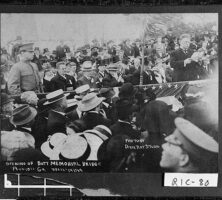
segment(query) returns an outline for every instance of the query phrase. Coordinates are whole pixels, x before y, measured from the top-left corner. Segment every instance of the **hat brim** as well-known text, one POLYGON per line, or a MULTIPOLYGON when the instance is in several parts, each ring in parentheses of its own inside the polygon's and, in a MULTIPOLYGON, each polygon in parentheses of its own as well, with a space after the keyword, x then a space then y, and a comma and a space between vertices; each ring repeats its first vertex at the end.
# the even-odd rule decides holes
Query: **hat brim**
POLYGON ((93 71, 93 69, 82 69, 82 72, 89 72, 93 71))
POLYGON ((42 144, 40 150, 41 148, 41 152, 51 160, 59 160, 59 155, 60 151, 57 149, 51 149, 49 145, 49 141, 47 141, 42 144))
POLYGON ((102 93, 99 94, 106 99, 112 98, 115 94, 116 93, 112 90, 109 90, 109 91, 102 93))
POLYGON ((30 106, 31 114, 32 115, 28 116, 30 117, 22 121, 18 122, 14 122, 13 118, 14 117, 10 118, 10 122, 15 125, 22 125, 26 124, 30 122, 36 117, 37 113, 36 109, 35 109, 31 107, 30 106))
POLYGON ((89 111, 95 108, 99 105, 101 104, 104 99, 103 97, 98 97, 99 100, 94 104, 86 106, 87 105, 82 104, 82 102, 80 102, 78 103, 78 107, 80 111, 85 112, 89 111))
POLYGON ((67 93, 65 94, 64 95, 64 96, 60 98, 50 102, 48 101, 47 101, 42 105, 48 105, 56 102, 60 100, 65 97, 69 96, 70 94, 71 93, 67 93))

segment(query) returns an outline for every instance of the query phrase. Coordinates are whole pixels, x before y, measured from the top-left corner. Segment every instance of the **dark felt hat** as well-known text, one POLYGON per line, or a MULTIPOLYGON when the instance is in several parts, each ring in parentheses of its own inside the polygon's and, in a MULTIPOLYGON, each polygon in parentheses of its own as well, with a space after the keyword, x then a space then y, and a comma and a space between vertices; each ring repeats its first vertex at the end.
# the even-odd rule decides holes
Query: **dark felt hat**
POLYGON ((125 97, 131 97, 135 95, 137 91, 138 90, 134 87, 133 86, 131 83, 126 83, 122 85, 119 92, 119 96, 120 98, 125 97))
POLYGON ((115 94, 115 93, 112 88, 101 88, 99 92, 99 94, 102 98, 103 97, 107 99, 112 98, 115 94))
POLYGON ((12 117, 10 118, 10 122, 15 125, 24 125, 30 122, 34 119, 37 114, 37 113, 36 109, 33 108, 26 104, 24 105, 22 105, 17 108, 16 107, 13 111, 12 117))

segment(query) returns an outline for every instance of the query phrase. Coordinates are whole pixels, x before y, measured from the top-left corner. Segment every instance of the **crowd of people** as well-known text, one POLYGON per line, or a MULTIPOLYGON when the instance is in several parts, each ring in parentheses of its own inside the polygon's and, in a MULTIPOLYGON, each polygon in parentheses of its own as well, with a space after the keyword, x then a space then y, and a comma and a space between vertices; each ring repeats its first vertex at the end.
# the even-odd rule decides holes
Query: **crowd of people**
POLYGON ((158 98, 152 90, 134 87, 140 84, 142 63, 144 64, 142 74, 144 85, 163 83, 177 81, 185 81, 206 79, 217 73, 218 64, 217 51, 217 36, 213 33, 206 33, 194 37, 188 34, 182 34, 179 38, 173 37, 172 30, 168 30, 167 35, 145 43, 144 48, 140 40, 136 40, 132 44, 129 38, 117 46, 112 40, 102 45, 95 39, 92 45, 86 45, 74 51, 62 42, 52 53, 46 47, 42 53, 38 47, 34 48, 33 43, 23 44, 20 36, 18 37, 10 55, 2 48, 1 57, 1 152, 2 161, 55 160, 70 161, 100 161, 105 172, 159 172, 166 170, 181 172, 216 172, 218 161, 218 121, 212 111, 212 105, 204 99, 207 93, 201 92, 199 87, 191 86, 184 88, 179 98, 172 97, 158 98), (172 102, 182 105, 177 110, 173 109, 172 102))
MULTIPOLYGON (((74 50, 62 42, 55 50, 51 51, 47 48, 42 50, 38 47, 34 47, 34 55, 32 44, 23 44, 20 35, 14 43, 11 54, 7 53, 7 49, 2 49, 1 56, 2 79, 1 83, 4 88, 6 93, 13 94, 19 94, 24 91, 31 90, 38 92, 51 92, 60 89, 67 91, 74 90, 79 86, 87 84, 94 88, 109 87, 116 87, 120 86, 124 83, 130 82, 134 85, 140 85, 140 76, 142 64, 142 42, 138 39, 131 41, 127 39, 120 44, 116 44, 111 40, 104 44, 100 44, 96 39, 92 41, 91 45, 87 44, 74 50)), ((183 34, 179 37, 175 37, 171 29, 169 29, 167 34, 163 37, 159 37, 145 42, 144 51, 144 60, 142 76, 143 76, 143 85, 176 81, 185 81, 205 79, 217 74, 218 64, 218 43, 217 36, 214 32, 210 33, 208 32, 196 35, 183 34)))

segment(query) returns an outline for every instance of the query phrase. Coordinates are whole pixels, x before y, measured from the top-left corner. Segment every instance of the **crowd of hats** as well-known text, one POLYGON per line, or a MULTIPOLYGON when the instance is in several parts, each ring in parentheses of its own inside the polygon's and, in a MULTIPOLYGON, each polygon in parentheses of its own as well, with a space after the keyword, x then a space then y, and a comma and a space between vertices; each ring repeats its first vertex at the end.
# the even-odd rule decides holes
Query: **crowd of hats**
MULTIPOLYGON (((112 131, 106 126, 102 125, 98 125, 91 129, 84 129, 81 120, 76 120, 68 125, 66 132, 57 132, 50 135, 46 141, 41 144, 40 148, 42 157, 35 150, 35 139, 31 134, 17 130, 9 131, 2 131, 1 136, 2 156, 3 160, 14 160, 14 157, 22 157, 23 160, 30 159, 34 159, 70 161, 96 161, 101 160, 115 165, 119 165, 124 156, 131 156, 130 151, 125 151, 124 147, 126 140, 131 138, 126 135, 113 136, 112 131), (27 151, 27 156, 25 159, 25 148, 27 151), (36 158, 32 158, 31 155, 36 155, 36 158)), ((150 103, 151 107, 146 112, 159 112, 160 107, 171 106, 172 111, 177 111, 184 108, 184 114, 183 118, 179 117, 175 117, 174 123, 175 127, 174 133, 166 138, 167 142, 181 146, 190 156, 200 161, 206 157, 210 158, 214 154, 218 154, 218 144, 209 132, 209 126, 218 122, 212 116, 211 110, 207 103, 195 96, 201 91, 195 86, 190 86, 185 95, 188 99, 192 98, 197 101, 183 107, 175 97, 165 97, 154 100, 150 103), (177 108, 173 108, 174 104, 177 108)), ((138 107, 130 102, 126 99, 133 96, 139 91, 130 84, 125 84, 120 88, 119 95, 120 99, 116 101, 117 116, 121 119, 125 119, 124 117, 138 111, 138 107)), ((107 98, 115 96, 115 92, 109 88, 102 88, 99 94, 91 92, 83 96, 81 100, 76 100, 75 103, 78 107, 80 111, 85 112, 89 111, 96 107, 104 101, 104 95, 107 98)), ((37 116, 37 111, 26 104, 14 109, 10 121, 13 125, 18 126, 30 123, 37 116)), ((63 90, 58 90, 46 95, 45 105, 49 105, 67 97, 68 93, 64 94, 63 90)), ((2 105, 7 104, 13 100, 6 95, 2 95, 1 102, 2 105)), ((87 85, 77 88, 77 93, 80 94, 90 89, 87 85)), ((58 121, 57 126, 65 122, 63 117, 58 114, 58 121)), ((153 114, 152 118, 157 114, 153 114)), ((155 123, 159 123, 157 120, 155 123)), ((164 123, 169 123, 165 121, 164 123)))

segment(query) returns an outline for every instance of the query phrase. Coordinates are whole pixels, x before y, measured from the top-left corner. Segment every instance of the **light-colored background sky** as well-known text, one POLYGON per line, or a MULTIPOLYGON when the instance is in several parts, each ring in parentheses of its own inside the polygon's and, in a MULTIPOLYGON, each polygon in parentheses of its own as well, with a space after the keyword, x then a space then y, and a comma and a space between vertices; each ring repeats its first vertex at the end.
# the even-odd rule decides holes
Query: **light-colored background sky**
MULTIPOLYGON (((54 48, 52 45, 57 45, 59 40, 65 40, 67 44, 71 43, 79 46, 91 41, 96 38, 99 40, 114 40, 118 42, 126 38, 134 39, 140 37, 143 31, 143 19, 144 19, 153 14, 1 14, 1 43, 4 47, 6 43, 15 39, 17 35, 22 36, 23 40, 35 42, 35 46, 54 48)), ((207 22, 216 22, 218 25, 218 15, 214 13, 210 13, 194 14, 190 13, 188 14, 181 14, 181 20, 186 23, 194 23, 202 25, 207 22)), ((172 13, 172 17, 176 14, 172 13)))

